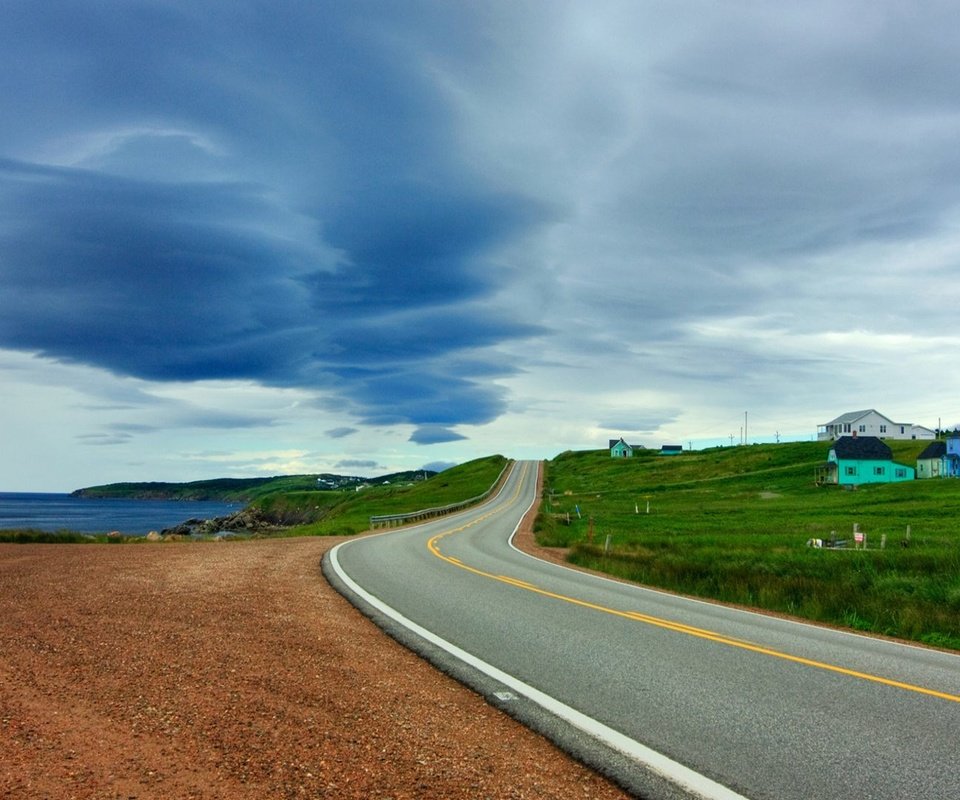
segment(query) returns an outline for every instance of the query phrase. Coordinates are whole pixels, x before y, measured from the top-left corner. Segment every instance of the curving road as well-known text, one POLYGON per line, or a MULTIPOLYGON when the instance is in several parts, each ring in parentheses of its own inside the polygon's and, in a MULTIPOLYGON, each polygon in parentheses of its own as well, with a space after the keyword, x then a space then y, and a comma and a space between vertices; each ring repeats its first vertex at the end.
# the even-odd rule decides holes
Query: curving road
POLYGON ((490 702, 531 725, 638 796, 657 798, 696 796, 716 798, 955 800, 960 797, 960 656, 851 634, 684 598, 600 578, 535 559, 514 549, 509 541, 525 511, 536 501, 536 462, 516 463, 497 497, 482 506, 423 525, 345 542, 329 553, 323 569, 335 586, 391 633, 486 696, 490 702))

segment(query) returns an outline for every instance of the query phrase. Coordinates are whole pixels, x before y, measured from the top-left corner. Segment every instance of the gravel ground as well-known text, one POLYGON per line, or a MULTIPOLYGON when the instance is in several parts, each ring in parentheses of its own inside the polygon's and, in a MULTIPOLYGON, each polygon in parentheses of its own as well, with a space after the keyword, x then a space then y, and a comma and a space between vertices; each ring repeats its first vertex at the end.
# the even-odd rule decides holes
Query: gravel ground
POLYGON ((338 539, 279 539, 241 542, 122 545, 0 545, 0 797, 11 800, 86 798, 177 800, 183 798, 624 798, 622 792, 389 639, 329 587, 319 572, 321 557, 338 539))

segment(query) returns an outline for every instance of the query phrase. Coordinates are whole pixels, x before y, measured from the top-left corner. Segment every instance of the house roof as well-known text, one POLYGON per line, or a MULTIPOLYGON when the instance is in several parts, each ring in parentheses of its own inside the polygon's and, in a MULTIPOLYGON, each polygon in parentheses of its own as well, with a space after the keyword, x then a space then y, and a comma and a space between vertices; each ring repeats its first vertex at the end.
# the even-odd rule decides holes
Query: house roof
POLYGON ((933 459, 940 458, 946 454, 946 441, 933 441, 918 455, 918 460, 933 459))
POLYGON ((844 436, 834 442, 832 449, 837 459, 854 460, 892 460, 892 454, 890 447, 877 437, 871 436, 844 436))
POLYGON ((893 424, 893 420, 887 417, 874 409, 866 409, 864 410, 848 412, 839 416, 824 425, 831 425, 852 423, 871 413, 877 414, 893 424))
POLYGON ((635 450, 644 449, 642 445, 634 444, 628 444, 622 437, 618 439, 609 439, 609 449, 613 449, 617 445, 621 443, 626 447, 635 450))

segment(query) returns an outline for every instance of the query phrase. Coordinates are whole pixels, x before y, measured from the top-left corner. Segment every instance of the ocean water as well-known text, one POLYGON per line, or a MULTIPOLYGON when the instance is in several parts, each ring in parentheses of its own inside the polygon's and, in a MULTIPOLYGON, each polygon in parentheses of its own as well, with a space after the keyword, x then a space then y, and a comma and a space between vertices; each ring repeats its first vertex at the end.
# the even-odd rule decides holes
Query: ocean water
POLYGON ((118 531, 127 535, 144 535, 150 531, 173 527, 191 518, 205 519, 227 515, 243 508, 243 504, 208 501, 185 501, 77 498, 66 494, 40 493, 0 493, 0 530, 27 529, 46 531, 70 530, 85 533, 103 533, 118 531))

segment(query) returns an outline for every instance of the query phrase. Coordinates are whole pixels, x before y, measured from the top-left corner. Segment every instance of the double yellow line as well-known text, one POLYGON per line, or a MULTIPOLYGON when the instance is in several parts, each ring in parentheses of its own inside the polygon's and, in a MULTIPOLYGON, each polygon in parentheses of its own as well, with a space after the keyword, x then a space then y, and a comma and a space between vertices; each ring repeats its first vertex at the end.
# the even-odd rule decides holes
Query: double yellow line
MULTIPOLYGON (((855 678, 953 702, 960 703, 960 696, 932 689, 791 654, 723 634, 635 611, 623 611, 547 590, 528 582, 505 575, 496 575, 469 565, 454 557, 443 554, 439 548, 440 540, 469 528, 501 511, 505 507, 499 507, 459 527, 437 534, 427 541, 427 547, 434 556, 454 566, 479 576, 566 603, 706 640, 755 653, 855 678)), ((525 474, 518 484, 517 490, 510 502, 518 497, 525 474)))

